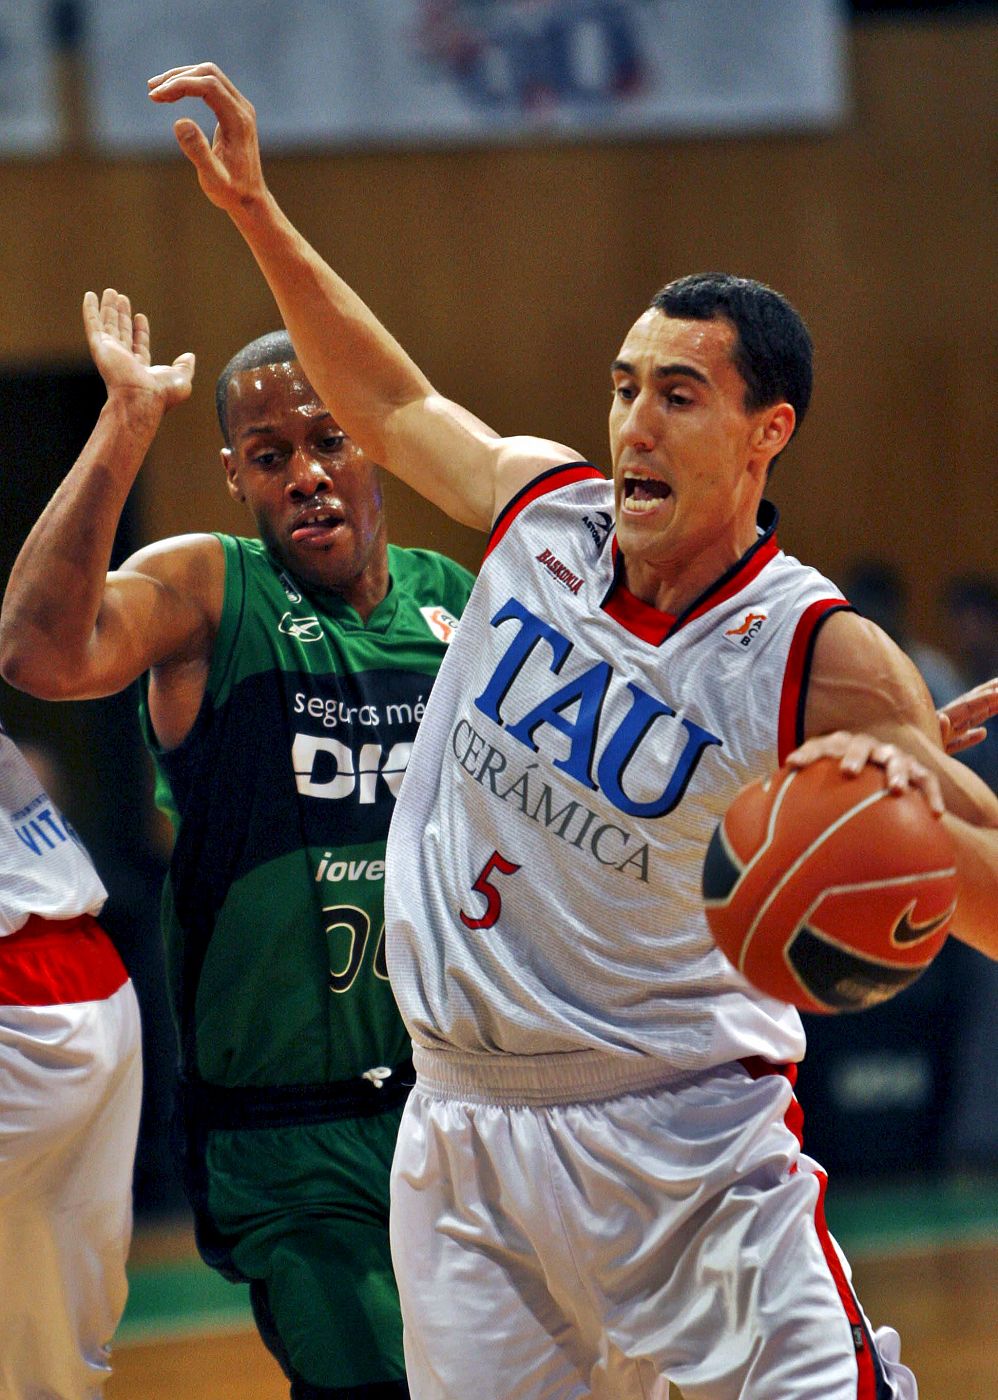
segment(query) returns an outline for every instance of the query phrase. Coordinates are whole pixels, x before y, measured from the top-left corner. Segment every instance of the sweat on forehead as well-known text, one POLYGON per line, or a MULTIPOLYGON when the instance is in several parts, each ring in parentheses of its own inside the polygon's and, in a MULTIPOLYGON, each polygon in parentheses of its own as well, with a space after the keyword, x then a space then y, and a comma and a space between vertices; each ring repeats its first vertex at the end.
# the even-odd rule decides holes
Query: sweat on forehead
POLYGON ((298 359, 288 333, 283 329, 266 333, 247 344, 232 357, 218 377, 215 394, 216 410, 225 445, 230 446, 228 418, 228 390, 233 377, 239 373, 266 365, 284 363, 298 359))

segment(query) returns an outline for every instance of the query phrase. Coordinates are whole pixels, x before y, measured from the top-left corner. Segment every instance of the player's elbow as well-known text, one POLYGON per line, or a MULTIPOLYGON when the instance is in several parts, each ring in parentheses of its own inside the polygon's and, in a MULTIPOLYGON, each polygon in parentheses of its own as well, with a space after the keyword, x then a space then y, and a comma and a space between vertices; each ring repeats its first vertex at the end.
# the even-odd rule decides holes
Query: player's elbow
POLYGON ((72 698, 70 675, 57 666, 37 647, 25 639, 16 637, 3 630, 0 634, 0 676, 11 686, 38 699, 57 700, 72 698))

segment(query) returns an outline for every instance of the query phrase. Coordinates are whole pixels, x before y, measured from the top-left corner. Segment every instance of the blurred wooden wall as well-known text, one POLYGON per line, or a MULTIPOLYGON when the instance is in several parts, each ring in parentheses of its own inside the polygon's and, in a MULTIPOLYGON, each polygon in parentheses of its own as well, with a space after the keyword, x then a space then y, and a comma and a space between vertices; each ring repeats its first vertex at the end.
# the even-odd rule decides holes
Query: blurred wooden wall
MULTIPOLYGON (((961 21, 864 22, 852 32, 853 111, 834 134, 458 151, 282 157, 266 161, 269 182, 290 216, 363 294, 444 391, 464 401, 501 431, 531 431, 569 442, 605 466, 609 363, 626 329, 660 283, 685 272, 718 268, 759 277, 786 292, 809 321, 817 346, 817 389, 809 421, 774 481, 785 547, 835 574, 856 553, 886 554, 911 576, 914 621, 930 636, 941 637, 934 601, 941 581, 958 568, 995 568, 998 546, 994 399, 994 125, 998 24, 981 16, 961 21)), ((169 417, 144 473, 144 537, 205 528, 246 528, 221 487, 213 380, 233 350, 276 323, 276 310, 251 258, 224 216, 205 203, 188 164, 179 157, 128 162, 96 158, 80 141, 59 159, 0 165, 2 209, 0 363, 66 362, 84 353, 78 306, 84 289, 116 285, 152 317, 154 351, 161 359, 194 348, 199 363, 194 399, 169 417)), ((396 487, 391 499, 394 538, 431 544, 476 565, 481 542, 396 487)), ((65 76, 71 126, 84 130, 85 93, 72 69, 65 76)), ((16 444, 7 443, 5 493, 16 470, 16 444)))

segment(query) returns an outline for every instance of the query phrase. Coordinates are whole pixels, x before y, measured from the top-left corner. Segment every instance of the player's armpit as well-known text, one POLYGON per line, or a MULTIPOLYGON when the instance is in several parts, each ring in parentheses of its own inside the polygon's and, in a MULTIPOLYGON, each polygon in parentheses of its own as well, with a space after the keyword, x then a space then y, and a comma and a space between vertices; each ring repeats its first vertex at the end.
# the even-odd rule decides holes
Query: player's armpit
MULTIPOLYGON (((129 655, 136 677, 151 668, 210 661, 222 611, 225 577, 224 551, 217 536, 192 534, 157 542, 139 550, 114 573, 109 574, 105 596, 107 609, 116 608, 119 634, 132 644, 120 649, 129 655), (128 608, 119 605, 130 592, 128 608)), ((99 632, 111 621, 103 609, 98 621, 99 632)))

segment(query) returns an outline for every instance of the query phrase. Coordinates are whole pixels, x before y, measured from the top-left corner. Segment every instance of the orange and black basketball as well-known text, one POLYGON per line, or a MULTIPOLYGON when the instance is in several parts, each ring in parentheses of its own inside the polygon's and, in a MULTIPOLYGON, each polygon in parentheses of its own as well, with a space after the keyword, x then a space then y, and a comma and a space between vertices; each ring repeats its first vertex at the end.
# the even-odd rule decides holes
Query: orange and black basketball
POLYGON ((889 793, 882 770, 869 765, 856 776, 842 774, 837 760, 823 759, 802 770, 783 769, 740 790, 715 830, 703 866, 703 893, 708 924, 721 950, 755 987, 807 1011, 830 1013, 862 1009, 887 1000, 915 980, 932 961, 945 940, 956 905, 958 888, 953 841, 920 792, 889 793))

